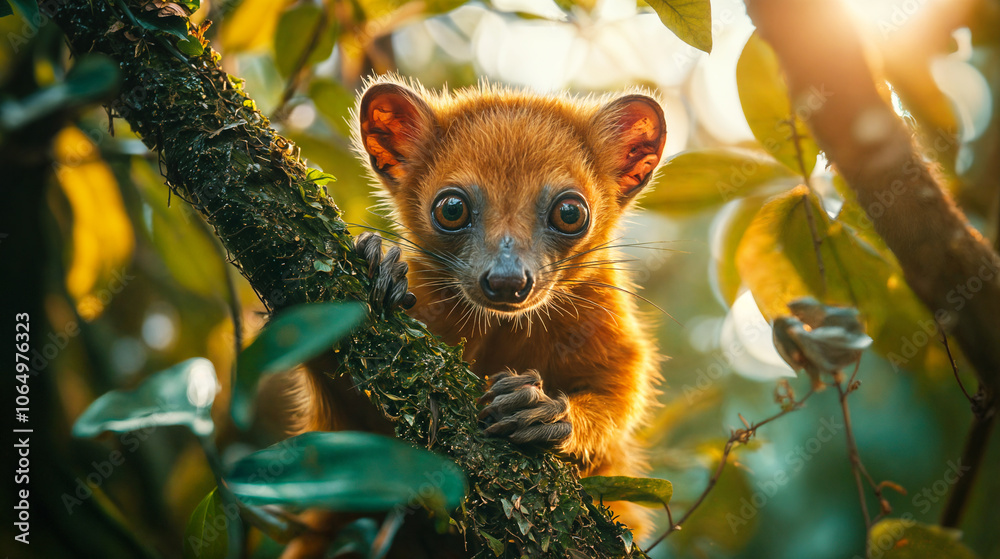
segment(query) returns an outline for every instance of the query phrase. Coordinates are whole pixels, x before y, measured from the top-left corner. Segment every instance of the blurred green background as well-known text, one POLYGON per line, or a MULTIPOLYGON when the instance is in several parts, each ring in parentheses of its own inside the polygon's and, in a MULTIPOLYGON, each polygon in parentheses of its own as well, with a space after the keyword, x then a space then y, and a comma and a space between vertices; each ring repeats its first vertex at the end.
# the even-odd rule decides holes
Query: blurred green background
MULTIPOLYGON (((736 63, 753 28, 741 1, 712 1, 714 50, 709 56, 677 39, 645 4, 629 0, 497 0, 492 2, 364 0, 344 1, 204 0, 192 21, 213 21, 206 32, 229 74, 244 79, 246 92, 280 132, 300 146, 302 158, 338 178, 328 188, 350 223, 382 226, 366 176, 351 148, 347 116, 366 75, 395 70, 431 88, 474 86, 483 78, 545 92, 568 89, 583 94, 640 85, 655 90, 665 102, 668 129, 667 156, 711 148, 736 148, 762 153, 742 111, 736 76, 736 63)), ((59 248, 53 261, 0 262, 5 277, 26 264, 47 270, 44 305, 57 348, 44 367, 57 386, 57 399, 47 411, 67 462, 57 465, 82 481, 97 471, 99 506, 159 556, 180 556, 181 536, 189 514, 215 483, 196 442, 182 430, 156 429, 132 439, 74 440, 68 426, 98 396, 109 389, 134 385, 144 376, 196 355, 210 358, 218 371, 229 371, 235 354, 231 302, 239 300, 245 340, 263 325, 262 306, 201 219, 185 202, 169 195, 157 160, 118 118, 109 131, 106 110, 96 105, 58 133, 54 147, 55 173, 44 194, 54 219, 43 224, 49 241, 59 248), (105 474, 103 464, 116 448, 126 459, 105 474)), ((752 196, 730 196, 723 187, 738 179, 722 172, 717 191, 693 194, 662 178, 622 234, 628 239, 668 242, 659 249, 632 249, 633 268, 644 295, 669 314, 641 304, 664 354, 661 406, 645 434, 655 475, 674 482, 674 518, 699 495, 718 461, 730 430, 779 411, 773 396, 777 378, 792 375, 775 355, 766 325, 751 298, 743 295, 734 261, 735 244, 769 193, 796 183, 774 179, 752 196)), ((995 241, 1000 171, 998 2, 987 0, 955 3, 905 0, 843 0, 850 5, 888 97, 924 143, 938 129, 955 131, 947 149, 926 151, 975 227, 995 241), (957 18, 947 41, 916 52, 912 47, 942 13, 957 18)), ((759 442, 739 450, 709 498, 687 524, 653 552, 656 557, 834 559, 862 553, 864 527, 848 460, 835 390, 813 396, 806 408, 761 428, 759 442)), ((851 404, 859 452, 872 476, 904 486, 906 496, 887 490, 896 517, 909 512, 920 522, 935 523, 972 414, 938 342, 932 336, 910 368, 894 366, 875 350, 865 352, 851 404)), ((60 81, 71 62, 56 26, 31 27, 18 14, 1 19, 0 104, 17 97, 18 72, 29 71, 41 87, 60 81)), ((964 541, 983 558, 1000 558, 1000 442, 995 434, 963 523, 964 541)), ((261 389, 259 417, 252 435, 239 435, 228 420, 228 375, 220 375, 223 387, 214 409, 221 444, 233 453, 282 438, 290 405, 279 376, 261 389)), ((811 180, 822 197, 837 208, 839 195, 821 157, 811 180)), ((61 556, 60 542, 43 540, 41 524, 33 556, 61 556)), ((22 558, 24 550, 11 547, 5 523, 3 551, 22 558)), ((958 359, 965 386, 976 386, 967 364, 958 359)), ((253 556, 274 556, 274 546, 262 543, 253 556)), ((808 391, 808 379, 791 380, 799 395, 808 391)), ((657 526, 666 527, 666 514, 655 513, 657 526)))

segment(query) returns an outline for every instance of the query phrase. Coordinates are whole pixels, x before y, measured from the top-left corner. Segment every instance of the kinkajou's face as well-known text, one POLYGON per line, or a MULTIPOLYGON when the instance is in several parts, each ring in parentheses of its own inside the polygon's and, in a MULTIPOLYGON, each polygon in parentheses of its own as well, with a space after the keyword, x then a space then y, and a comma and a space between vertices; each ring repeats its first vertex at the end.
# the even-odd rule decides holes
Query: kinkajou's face
POLYGON ((379 83, 367 89, 359 106, 358 140, 393 209, 393 214, 420 250, 407 258, 424 275, 413 280, 427 282, 470 305, 503 315, 519 315, 552 304, 573 309, 573 285, 587 281, 610 256, 607 251, 621 216, 634 196, 648 181, 661 156, 666 133, 661 109, 655 99, 634 94, 603 103, 537 96, 532 94, 490 90, 447 97, 425 96, 395 83, 379 83))

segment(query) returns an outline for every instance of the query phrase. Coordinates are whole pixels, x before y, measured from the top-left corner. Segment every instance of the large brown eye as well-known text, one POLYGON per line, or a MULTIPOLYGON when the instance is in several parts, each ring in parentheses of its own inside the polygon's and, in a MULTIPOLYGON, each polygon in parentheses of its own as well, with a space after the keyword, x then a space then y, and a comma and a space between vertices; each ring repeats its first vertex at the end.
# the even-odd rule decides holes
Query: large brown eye
POLYGON ((549 219, 551 226, 561 233, 568 235, 576 235, 584 231, 588 224, 589 220, 589 211, 584 201, 575 196, 568 196, 557 201, 550 213, 549 219))
POLYGON ((470 221, 470 214, 469 205, 463 196, 456 192, 447 192, 438 197, 433 206, 433 217, 436 224, 442 229, 446 231, 457 231, 469 225, 470 221))

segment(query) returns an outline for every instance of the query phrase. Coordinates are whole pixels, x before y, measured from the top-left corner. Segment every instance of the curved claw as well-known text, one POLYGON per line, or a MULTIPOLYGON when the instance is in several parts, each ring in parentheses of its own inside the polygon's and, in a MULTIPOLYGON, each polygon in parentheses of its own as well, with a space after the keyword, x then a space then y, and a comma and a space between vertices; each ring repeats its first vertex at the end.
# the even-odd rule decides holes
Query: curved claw
POLYGON ((368 272, 369 278, 373 276, 382 257, 382 239, 380 235, 369 232, 363 232, 355 240, 355 250, 361 254, 368 263, 368 272))
POLYGON ((510 435, 510 439, 514 442, 519 444, 546 443, 558 443, 568 438, 572 432, 572 425, 568 422, 557 422, 557 423, 533 425, 522 428, 510 435))
POLYGON ((494 418, 494 420, 511 415, 517 411, 537 406, 549 399, 541 390, 521 389, 515 389, 514 391, 497 395, 493 399, 479 414, 478 417, 481 421, 488 418, 494 418))
POLYGON ((479 399, 479 404, 488 404, 501 394, 506 394, 525 386, 530 385, 534 385, 541 389, 542 383, 540 374, 533 370, 529 370, 522 374, 516 374, 510 370, 505 370, 490 376, 490 387, 486 393, 479 399))
POLYGON ((412 308, 416 302, 415 296, 409 291, 407 278, 408 264, 400 261, 401 251, 398 246, 392 246, 383 256, 382 251, 382 237, 376 233, 364 232, 355 239, 355 249, 367 260, 369 277, 374 278, 370 300, 373 307, 378 310, 392 310, 399 306, 405 309, 412 308))
POLYGON ((553 398, 543 392, 541 376, 533 370, 520 375, 507 371, 492 376, 492 385, 479 402, 489 404, 479 413, 479 419, 485 423, 485 433, 491 436, 506 436, 516 443, 554 443, 564 440, 572 434, 572 426, 568 419, 569 399, 564 395, 553 398))

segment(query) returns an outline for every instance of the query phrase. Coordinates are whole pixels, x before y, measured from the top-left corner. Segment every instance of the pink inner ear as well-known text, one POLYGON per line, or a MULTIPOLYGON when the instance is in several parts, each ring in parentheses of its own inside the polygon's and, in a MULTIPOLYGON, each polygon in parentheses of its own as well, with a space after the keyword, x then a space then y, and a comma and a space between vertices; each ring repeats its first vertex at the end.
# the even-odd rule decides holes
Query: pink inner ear
POLYGON ((421 123, 420 111, 409 96, 403 93, 404 89, 394 84, 381 84, 372 87, 365 95, 362 101, 361 112, 362 117, 361 126, 362 142, 366 150, 373 159, 372 163, 380 174, 395 179, 401 178, 404 172, 400 164, 412 153, 417 130, 421 123))
POLYGON ((393 93, 386 93, 372 100, 369 106, 369 121, 373 129, 383 133, 387 133, 390 137, 403 138, 408 128, 412 127, 417 115, 417 111, 409 101, 400 95, 393 93))
POLYGON ((646 180, 656 167, 660 158, 657 154, 648 154, 626 170, 618 182, 622 188, 624 194, 641 185, 646 180))
POLYGON ((630 196, 647 182, 660 160, 666 137, 664 119, 661 110, 654 100, 641 96, 632 96, 621 99, 619 107, 617 125, 620 131, 620 141, 619 178, 618 182, 623 196, 630 196))

